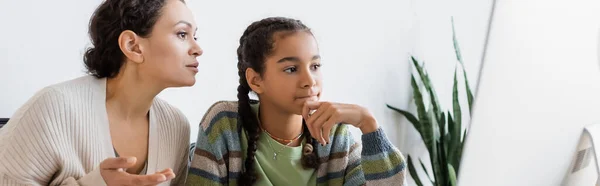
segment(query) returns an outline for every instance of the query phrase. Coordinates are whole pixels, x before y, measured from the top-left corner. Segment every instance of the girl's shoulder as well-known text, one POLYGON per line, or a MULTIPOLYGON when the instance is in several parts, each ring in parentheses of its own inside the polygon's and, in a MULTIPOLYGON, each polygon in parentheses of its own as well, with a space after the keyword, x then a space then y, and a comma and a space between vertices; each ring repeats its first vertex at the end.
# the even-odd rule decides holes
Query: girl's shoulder
POLYGON ((219 101, 211 105, 201 120, 200 125, 201 129, 206 133, 211 133, 213 128, 217 128, 224 129, 222 128, 236 129, 236 131, 238 126, 237 122, 238 118, 238 101, 219 101))

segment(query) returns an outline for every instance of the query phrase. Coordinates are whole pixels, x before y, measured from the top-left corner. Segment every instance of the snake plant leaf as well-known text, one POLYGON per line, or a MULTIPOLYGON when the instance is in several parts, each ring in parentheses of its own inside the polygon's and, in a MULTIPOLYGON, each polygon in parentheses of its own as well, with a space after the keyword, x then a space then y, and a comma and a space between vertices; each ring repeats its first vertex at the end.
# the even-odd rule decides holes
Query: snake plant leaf
POLYGON ((448 164, 448 171, 450 186, 456 186, 457 184, 457 179, 456 172, 453 167, 452 165, 448 164))
POLYGON ((421 160, 420 158, 419 161, 423 170, 426 174, 429 180, 432 184, 433 185, 435 185, 434 181, 430 178, 432 178, 426 168, 424 164, 421 160))
POLYGON ((454 48, 457 60, 460 63, 463 70, 463 73, 465 84, 467 94, 467 98, 469 107, 469 113, 473 112, 472 111, 473 96, 468 80, 465 68, 460 50, 459 44, 457 39, 455 30, 454 21, 453 17, 452 16, 451 21, 452 28, 453 42, 454 48))
MULTIPOLYGON (((411 56, 412 61, 414 66, 417 71, 422 82, 428 94, 429 94, 430 100, 433 105, 434 112, 437 114, 441 113, 441 111, 440 113, 441 107, 437 97, 437 95, 433 87, 428 75, 423 66, 420 65, 417 60, 414 56, 411 56)), ((441 116, 436 114, 436 118, 435 119, 439 122, 437 123, 441 123, 441 116)))
POLYGON ((412 160, 410 155, 408 155, 408 166, 409 172, 411 176, 415 182, 418 186, 423 186, 423 185, 419 178, 412 160))

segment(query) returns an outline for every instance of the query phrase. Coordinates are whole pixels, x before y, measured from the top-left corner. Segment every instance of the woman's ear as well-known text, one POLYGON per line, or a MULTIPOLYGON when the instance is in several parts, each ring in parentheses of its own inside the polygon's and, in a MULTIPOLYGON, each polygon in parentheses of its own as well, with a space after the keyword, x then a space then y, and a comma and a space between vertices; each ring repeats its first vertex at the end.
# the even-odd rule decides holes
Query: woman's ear
POLYGON ((264 91, 263 88, 264 87, 263 83, 262 78, 259 73, 257 73, 254 69, 250 68, 247 68, 245 73, 248 84, 252 90, 253 91, 258 94, 260 94, 264 91))
POLYGON ((141 39, 135 32, 128 30, 122 31, 118 39, 118 43, 121 50, 125 56, 128 60, 137 63, 142 63, 144 62, 144 58, 142 54, 142 48, 140 44, 141 39))

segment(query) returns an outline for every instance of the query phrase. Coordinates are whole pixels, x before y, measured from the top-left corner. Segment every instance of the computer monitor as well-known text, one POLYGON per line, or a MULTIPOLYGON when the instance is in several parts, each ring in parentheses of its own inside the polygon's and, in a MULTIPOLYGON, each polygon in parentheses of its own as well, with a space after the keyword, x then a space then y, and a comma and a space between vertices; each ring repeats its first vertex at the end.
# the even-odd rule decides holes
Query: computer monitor
POLYGON ((600 1, 593 0, 557 1, 543 1, 523 0, 521 1, 496 1, 481 75, 473 108, 472 118, 463 153, 458 179, 458 185, 463 186, 499 185, 522 186, 544 186, 561 185, 569 171, 572 160, 577 151, 578 144, 585 127, 600 123, 600 69, 598 63, 598 34, 600 19, 600 1))

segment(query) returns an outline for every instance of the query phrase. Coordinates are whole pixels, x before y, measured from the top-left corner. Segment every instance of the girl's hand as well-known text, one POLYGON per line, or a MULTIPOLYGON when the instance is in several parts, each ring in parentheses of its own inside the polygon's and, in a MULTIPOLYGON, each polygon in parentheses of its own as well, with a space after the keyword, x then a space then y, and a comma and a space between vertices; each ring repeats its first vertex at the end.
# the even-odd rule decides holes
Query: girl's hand
POLYGON ((304 103, 302 114, 305 120, 311 135, 323 145, 328 144, 330 139, 329 137, 332 127, 337 124, 342 123, 349 124, 360 129, 364 134, 376 131, 378 127, 375 119, 371 113, 365 108, 357 105, 340 103, 326 102, 308 101, 304 103))

